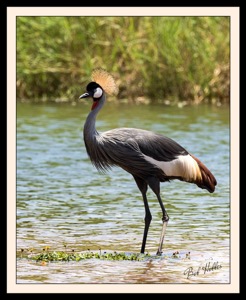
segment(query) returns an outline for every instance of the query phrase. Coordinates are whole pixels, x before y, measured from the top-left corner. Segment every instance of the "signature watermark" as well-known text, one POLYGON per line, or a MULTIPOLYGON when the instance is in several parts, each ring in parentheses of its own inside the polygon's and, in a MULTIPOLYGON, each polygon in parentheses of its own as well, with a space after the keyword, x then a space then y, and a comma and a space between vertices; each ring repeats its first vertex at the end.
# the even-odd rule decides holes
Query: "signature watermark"
POLYGON ((209 273, 214 271, 219 270, 223 267, 222 266, 218 261, 214 261, 213 258, 211 258, 206 262, 197 267, 189 267, 182 273, 188 278, 186 279, 191 279, 192 277, 196 277, 200 275, 205 275, 203 274, 209 273))

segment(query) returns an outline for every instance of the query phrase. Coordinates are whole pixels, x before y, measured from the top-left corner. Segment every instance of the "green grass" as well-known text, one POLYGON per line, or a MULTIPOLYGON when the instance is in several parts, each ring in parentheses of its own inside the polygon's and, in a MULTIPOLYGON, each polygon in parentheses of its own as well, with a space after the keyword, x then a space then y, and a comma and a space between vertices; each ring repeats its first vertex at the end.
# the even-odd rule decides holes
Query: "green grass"
POLYGON ((91 71, 97 67, 101 67, 113 74, 119 86, 118 99, 139 100, 149 99, 153 102, 163 102, 171 104, 181 102, 194 103, 198 104, 202 102, 215 103, 228 103, 230 90, 229 65, 229 45, 230 23, 229 17, 85 17, 47 17, 17 17, 17 98, 35 101, 52 101, 57 100, 76 101, 85 88, 90 79, 91 71))

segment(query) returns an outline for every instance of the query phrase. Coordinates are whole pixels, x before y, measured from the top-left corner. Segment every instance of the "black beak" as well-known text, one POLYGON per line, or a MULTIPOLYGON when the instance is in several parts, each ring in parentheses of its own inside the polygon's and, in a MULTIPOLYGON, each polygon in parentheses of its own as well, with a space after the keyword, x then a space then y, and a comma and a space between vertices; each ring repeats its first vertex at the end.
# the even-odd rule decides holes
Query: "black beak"
POLYGON ((92 93, 88 92, 83 94, 78 98, 80 99, 90 97, 92 96, 92 93))

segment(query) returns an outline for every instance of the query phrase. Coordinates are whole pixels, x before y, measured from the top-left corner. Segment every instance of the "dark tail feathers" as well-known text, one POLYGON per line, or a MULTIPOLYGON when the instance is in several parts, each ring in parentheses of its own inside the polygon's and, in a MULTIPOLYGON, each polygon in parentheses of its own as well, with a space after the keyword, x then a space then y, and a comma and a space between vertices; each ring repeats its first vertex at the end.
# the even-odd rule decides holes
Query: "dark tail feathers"
POLYGON ((201 175, 203 180, 196 182, 197 186, 203 189, 207 189, 210 193, 213 193, 217 184, 217 182, 214 176, 213 175, 203 163, 198 159, 194 156, 190 154, 192 158, 196 161, 200 169, 201 175))

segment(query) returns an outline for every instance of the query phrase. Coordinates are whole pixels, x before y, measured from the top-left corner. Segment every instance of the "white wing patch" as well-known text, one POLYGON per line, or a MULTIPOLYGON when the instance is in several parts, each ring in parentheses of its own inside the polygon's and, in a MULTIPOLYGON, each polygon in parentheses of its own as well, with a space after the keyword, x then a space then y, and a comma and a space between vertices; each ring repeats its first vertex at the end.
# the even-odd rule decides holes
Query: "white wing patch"
POLYGON ((184 156, 183 155, 177 156, 177 158, 173 160, 168 162, 162 161, 158 161, 144 154, 144 158, 149 162, 155 165, 161 169, 162 169, 164 173, 168 176, 176 176, 181 177, 184 179, 188 181, 192 181, 201 178, 201 173, 197 163, 189 154, 184 156))

